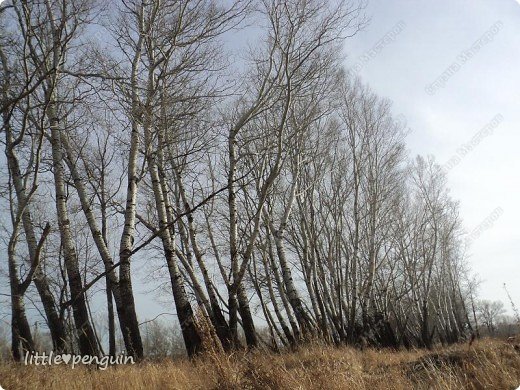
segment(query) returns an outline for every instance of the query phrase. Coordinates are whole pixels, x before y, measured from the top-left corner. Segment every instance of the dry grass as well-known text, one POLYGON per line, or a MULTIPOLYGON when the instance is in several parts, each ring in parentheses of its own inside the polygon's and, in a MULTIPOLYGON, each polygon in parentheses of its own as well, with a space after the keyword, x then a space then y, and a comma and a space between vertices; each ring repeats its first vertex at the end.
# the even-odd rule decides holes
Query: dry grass
POLYGON ((466 388, 473 389, 516 389, 520 384, 520 353, 509 344, 496 340, 481 340, 470 349, 466 344, 432 351, 401 351, 397 352, 372 350, 359 351, 351 348, 336 348, 319 346, 307 347, 295 352, 276 355, 264 352, 244 353, 228 356, 218 353, 211 354, 192 362, 184 360, 158 363, 144 363, 128 366, 112 367, 104 371, 78 367, 72 369, 66 366, 28 366, 9 364, 0 366, 0 383, 6 390, 29 389, 225 389, 448 389, 466 388))

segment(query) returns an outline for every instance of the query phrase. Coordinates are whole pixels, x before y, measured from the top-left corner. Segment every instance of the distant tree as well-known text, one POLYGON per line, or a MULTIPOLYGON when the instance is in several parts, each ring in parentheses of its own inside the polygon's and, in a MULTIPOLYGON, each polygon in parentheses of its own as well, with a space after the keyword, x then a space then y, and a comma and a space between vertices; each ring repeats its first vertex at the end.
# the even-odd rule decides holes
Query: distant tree
POLYGON ((154 320, 143 324, 143 342, 144 352, 147 357, 157 359, 185 355, 185 349, 183 345, 183 339, 181 330, 170 322, 163 321, 159 319, 154 320))
POLYGON ((500 301, 496 301, 482 300, 477 303, 477 314, 479 315, 481 324, 485 325, 490 335, 494 335, 497 329, 497 325, 501 318, 505 313, 504 304, 500 301))

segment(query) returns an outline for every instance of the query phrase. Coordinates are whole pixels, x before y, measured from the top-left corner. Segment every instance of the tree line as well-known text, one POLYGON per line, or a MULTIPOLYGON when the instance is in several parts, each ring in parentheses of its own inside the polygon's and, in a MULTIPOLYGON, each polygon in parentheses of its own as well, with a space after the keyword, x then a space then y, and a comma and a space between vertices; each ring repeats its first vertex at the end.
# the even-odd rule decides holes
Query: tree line
POLYGON ((105 353, 91 311, 93 292, 105 293, 108 353, 116 354, 116 332, 121 332, 126 353, 141 359, 144 355, 142 332, 134 299, 135 261, 147 263, 150 278, 167 282, 161 286, 174 306, 188 356, 194 356, 212 343, 226 352, 245 347, 291 348, 312 340, 340 344, 406 347, 458 342, 474 330, 474 291, 464 259, 465 249, 457 202, 449 197, 445 174, 432 157, 410 157, 405 144, 407 125, 392 113, 391 102, 380 97, 343 67, 343 47, 366 23, 363 2, 312 0, 124 0, 115 3, 89 0, 13 0, 0 7, 0 100, 2 116, 1 141, 5 156, 2 173, 3 236, 10 290, 12 355, 15 360, 36 348, 25 307, 28 294, 36 295, 36 305, 49 330, 55 350, 91 355, 105 353), (253 40, 233 57, 232 42, 238 44, 245 34, 253 40))

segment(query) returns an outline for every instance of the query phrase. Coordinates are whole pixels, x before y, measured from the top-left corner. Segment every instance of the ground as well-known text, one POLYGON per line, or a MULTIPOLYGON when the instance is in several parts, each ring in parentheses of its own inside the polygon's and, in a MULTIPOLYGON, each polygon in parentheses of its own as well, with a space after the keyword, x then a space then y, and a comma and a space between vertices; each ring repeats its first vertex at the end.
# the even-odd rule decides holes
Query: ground
POLYGON ((186 360, 155 362, 145 362, 133 365, 110 367, 106 370, 89 369, 84 367, 56 366, 28 366, 12 363, 0 365, 0 384, 5 390, 30 389, 111 389, 340 389, 517 389, 520 385, 520 351, 511 341, 489 340, 477 340, 473 345, 463 344, 437 348, 431 351, 422 350, 400 351, 366 349, 362 351, 347 347, 309 346, 296 351, 277 354, 262 352, 241 353, 228 356, 215 353, 199 358, 193 362, 186 360))

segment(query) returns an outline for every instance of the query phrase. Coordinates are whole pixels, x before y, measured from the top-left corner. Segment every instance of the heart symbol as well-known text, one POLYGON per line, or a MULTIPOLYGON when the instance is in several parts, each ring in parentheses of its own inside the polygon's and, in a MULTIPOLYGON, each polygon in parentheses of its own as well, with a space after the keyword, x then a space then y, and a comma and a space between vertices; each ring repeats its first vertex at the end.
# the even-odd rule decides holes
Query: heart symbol
POLYGON ((61 357, 63 362, 65 362, 65 364, 68 364, 71 358, 71 354, 62 354, 61 357))

